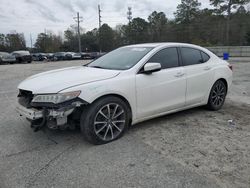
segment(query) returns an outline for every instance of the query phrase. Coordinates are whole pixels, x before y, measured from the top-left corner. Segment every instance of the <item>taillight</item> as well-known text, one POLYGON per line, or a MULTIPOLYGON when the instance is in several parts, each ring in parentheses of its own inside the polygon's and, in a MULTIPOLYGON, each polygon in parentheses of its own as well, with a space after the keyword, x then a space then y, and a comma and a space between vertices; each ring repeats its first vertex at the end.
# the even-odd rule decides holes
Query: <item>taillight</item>
POLYGON ((229 64, 228 66, 233 72, 233 66, 229 64))

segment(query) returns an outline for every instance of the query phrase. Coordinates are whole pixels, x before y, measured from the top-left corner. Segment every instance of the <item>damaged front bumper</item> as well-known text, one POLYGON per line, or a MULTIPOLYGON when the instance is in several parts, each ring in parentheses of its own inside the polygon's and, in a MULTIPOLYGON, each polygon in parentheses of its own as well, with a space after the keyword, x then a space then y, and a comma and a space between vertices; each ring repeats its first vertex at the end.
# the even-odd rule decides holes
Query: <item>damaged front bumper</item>
POLYGON ((69 116, 73 113, 75 109, 86 103, 75 101, 71 103, 67 103, 67 105, 60 105, 60 107, 55 108, 43 106, 44 107, 32 107, 28 108, 18 103, 16 107, 16 111, 22 116, 27 117, 25 118, 31 122, 31 127, 36 131, 40 129, 44 126, 46 125, 51 129, 56 129, 60 127, 65 127, 65 126, 68 122, 68 116, 69 116))
POLYGON ((16 107, 16 111, 22 116, 23 116, 30 120, 34 120, 38 119, 43 118, 43 112, 42 110, 38 110, 34 108, 29 108, 29 109, 23 106, 18 103, 17 103, 16 107))

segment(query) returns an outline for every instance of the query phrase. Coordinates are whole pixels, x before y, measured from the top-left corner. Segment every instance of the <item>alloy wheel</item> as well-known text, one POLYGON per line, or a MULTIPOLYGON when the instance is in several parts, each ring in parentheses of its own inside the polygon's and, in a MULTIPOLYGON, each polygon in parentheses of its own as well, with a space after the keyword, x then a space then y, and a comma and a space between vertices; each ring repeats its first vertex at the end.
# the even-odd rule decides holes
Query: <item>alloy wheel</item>
POLYGON ((226 93, 226 88, 224 84, 222 83, 224 82, 218 82, 214 88, 212 92, 212 96, 211 97, 212 103, 213 105, 219 107, 217 106, 221 106, 224 102, 226 93))
POLYGON ((97 113, 95 117, 94 124, 94 129, 95 133, 101 140, 106 141, 110 141, 116 139, 122 132, 125 126, 126 120, 126 116, 125 111, 122 106, 116 103, 109 103, 102 107, 97 113))

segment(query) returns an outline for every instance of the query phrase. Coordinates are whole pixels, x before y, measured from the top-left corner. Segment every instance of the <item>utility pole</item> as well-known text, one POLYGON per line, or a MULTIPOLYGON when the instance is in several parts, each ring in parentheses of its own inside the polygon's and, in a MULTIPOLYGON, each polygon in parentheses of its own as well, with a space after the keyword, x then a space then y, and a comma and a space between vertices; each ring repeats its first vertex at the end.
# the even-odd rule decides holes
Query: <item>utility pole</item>
MULTIPOLYGON (((132 7, 128 7, 127 18, 129 22, 128 27, 129 36, 132 34, 131 33, 131 23, 130 25, 132 18, 132 7)), ((128 43, 129 42, 130 44, 130 36, 129 39, 128 43)))
POLYGON ((102 52, 101 47, 101 37, 100 33, 101 23, 101 10, 100 5, 98 5, 98 9, 99 23, 99 33, 98 31, 99 37, 99 44, 100 54, 102 52))
POLYGON ((129 24, 131 22, 132 18, 132 7, 128 7, 127 18, 129 20, 129 24))
POLYGON ((78 35, 78 39, 79 51, 80 54, 82 52, 81 48, 81 44, 80 31, 80 22, 82 21, 82 17, 79 16, 79 12, 77 12, 77 17, 74 17, 74 18, 77 23, 78 30, 77 28, 78 35))
POLYGON ((32 34, 30 32, 30 44, 31 50, 32 52, 33 45, 32 38, 32 34))
POLYGON ((44 40, 44 51, 43 51, 45 54, 46 50, 46 46, 47 32, 45 27, 44 32, 45 33, 44 40))

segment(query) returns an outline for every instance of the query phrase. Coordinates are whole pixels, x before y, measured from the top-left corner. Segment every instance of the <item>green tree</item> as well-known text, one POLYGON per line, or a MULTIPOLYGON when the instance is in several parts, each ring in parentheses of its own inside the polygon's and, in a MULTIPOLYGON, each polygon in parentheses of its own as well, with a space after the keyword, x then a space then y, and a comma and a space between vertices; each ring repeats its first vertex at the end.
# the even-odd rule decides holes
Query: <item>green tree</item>
POLYGON ((151 37, 152 42, 157 42, 164 41, 164 35, 167 29, 168 18, 167 20, 165 13, 161 12, 157 12, 155 11, 151 13, 148 18, 150 31, 151 37))
POLYGON ((100 39, 99 37, 100 43, 100 47, 102 51, 107 52, 111 51, 114 47, 114 32, 111 27, 106 24, 104 24, 100 27, 99 31, 100 39))
POLYGON ((135 18, 124 28, 125 30, 125 38, 126 36, 130 44, 139 43, 143 43, 148 41, 149 35, 149 23, 145 20, 141 18, 135 18))
POLYGON ((0 51, 6 51, 5 40, 5 35, 4 34, 0 34, 0 51))
POLYGON ((65 41, 63 45, 63 50, 66 51, 78 51, 78 42, 77 31, 75 27, 74 26, 70 26, 65 32, 64 30, 64 35, 65 41))
POLYGON ((5 37, 6 46, 8 51, 23 50, 27 49, 26 48, 26 43, 25 41, 24 34, 16 33, 12 34, 7 34, 5 37))
POLYGON ((226 12, 227 14, 226 34, 226 44, 229 45, 230 26, 230 22, 232 14, 232 11, 238 9, 239 6, 244 5, 250 2, 250 0, 210 0, 211 4, 212 5, 216 7, 219 11, 219 12, 224 13, 226 12))
POLYGON ((98 33, 97 29, 93 29, 92 31, 89 31, 81 36, 82 46, 83 44, 83 51, 89 52, 94 51, 98 51, 99 49, 98 38, 98 34, 96 33, 98 33))
POLYGON ((35 45, 34 45, 36 49, 37 52, 42 52, 47 53, 52 52, 56 52, 60 51, 61 48, 63 43, 61 37, 56 35, 51 32, 49 33, 42 33, 38 34, 35 45))
POLYGON ((246 45, 250 45, 250 31, 248 31, 245 37, 246 39, 246 45))
POLYGON ((196 19, 197 19, 200 9, 199 9, 201 5, 198 1, 199 0, 183 0, 180 2, 182 3, 177 6, 177 11, 174 13, 175 17, 176 27, 175 25, 176 32, 175 30, 178 40, 182 42, 192 42, 192 35, 193 35, 197 32, 193 33, 192 31, 192 27, 191 23, 196 19))
POLYGON ((194 19, 196 18, 199 12, 199 9, 201 5, 202 4, 197 1, 199 0, 183 0, 180 2, 182 3, 177 6, 177 11, 174 13, 175 17, 177 23, 189 23, 194 19))

